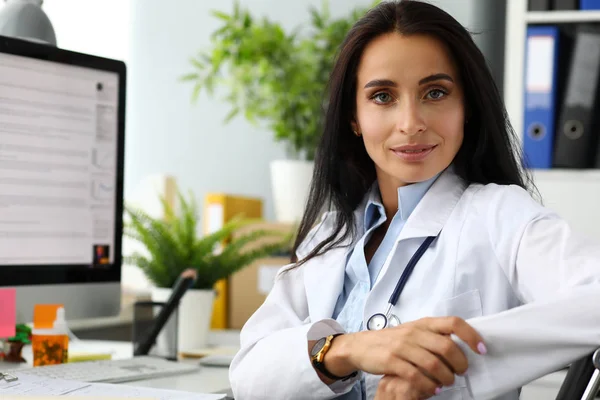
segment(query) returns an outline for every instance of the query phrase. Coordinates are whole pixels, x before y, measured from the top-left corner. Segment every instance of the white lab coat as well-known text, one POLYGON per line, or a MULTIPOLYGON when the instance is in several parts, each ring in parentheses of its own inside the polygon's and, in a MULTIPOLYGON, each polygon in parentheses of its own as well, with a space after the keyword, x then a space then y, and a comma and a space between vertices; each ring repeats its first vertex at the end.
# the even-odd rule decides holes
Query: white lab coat
MULTIPOLYGON (((574 232, 564 220, 532 199, 527 192, 517 186, 466 184, 449 169, 438 178, 408 219, 366 300, 363 317, 364 325, 372 314, 384 311, 390 295, 408 261, 426 236, 440 234, 417 264, 393 312, 404 322, 426 317, 455 315, 466 319, 484 338, 489 353, 484 356, 474 353, 458 339, 454 338, 468 356, 469 366, 466 377, 456 377, 455 385, 444 390, 436 399, 453 400, 516 399, 516 388, 560 368, 600 346, 600 247, 596 242, 574 232)), ((307 342, 344 329, 330 318, 344 282, 346 256, 353 246, 347 243, 294 269, 292 264, 282 268, 267 299, 249 320, 241 332, 241 349, 230 366, 230 381, 236 399, 331 399, 349 390, 354 381, 340 382, 328 386, 319 379, 309 360, 307 342)), ((298 250, 301 258, 332 231, 335 213, 327 213, 298 250)), ((364 204, 357 208, 357 221, 363 221, 364 204)), ((373 396, 377 387, 367 387, 368 395, 373 396)))

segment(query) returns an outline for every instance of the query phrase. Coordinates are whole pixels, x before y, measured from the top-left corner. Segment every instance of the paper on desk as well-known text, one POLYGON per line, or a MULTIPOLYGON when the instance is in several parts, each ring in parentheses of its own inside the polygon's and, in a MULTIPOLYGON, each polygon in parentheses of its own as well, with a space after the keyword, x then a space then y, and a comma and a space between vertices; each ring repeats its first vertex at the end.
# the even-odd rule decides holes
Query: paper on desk
POLYGON ((50 400, 55 396, 62 396, 75 397, 84 396, 88 398, 95 396, 104 399, 128 399, 132 398, 162 400, 219 400, 225 398, 225 394, 205 394, 132 386, 120 384, 91 383, 41 377, 22 373, 17 373, 18 380, 12 382, 0 381, 0 400, 21 399, 21 396, 27 396, 27 400, 50 400))
POLYGON ((97 396, 102 395, 102 399, 115 397, 124 398, 150 398, 158 400, 219 400, 227 397, 223 394, 203 394, 144 387, 137 387, 120 384, 112 384, 96 383, 67 394, 67 396, 97 396))
POLYGON ((11 372, 11 375, 17 376, 18 380, 11 382, 4 380, 0 380, 0 399, 5 399, 4 395, 36 395, 59 396, 64 395, 69 392, 77 390, 89 385, 89 383, 64 380, 46 378, 30 375, 11 372))
MULTIPOLYGON (((56 396, 45 395, 41 396, 21 395, 4 395, 0 394, 0 400, 54 400, 56 396)), ((109 397, 97 395, 87 396, 79 396, 73 395, 69 400, 130 400, 130 397, 109 397)), ((140 398, 136 398, 136 400, 157 400, 157 398, 142 397, 140 398)))

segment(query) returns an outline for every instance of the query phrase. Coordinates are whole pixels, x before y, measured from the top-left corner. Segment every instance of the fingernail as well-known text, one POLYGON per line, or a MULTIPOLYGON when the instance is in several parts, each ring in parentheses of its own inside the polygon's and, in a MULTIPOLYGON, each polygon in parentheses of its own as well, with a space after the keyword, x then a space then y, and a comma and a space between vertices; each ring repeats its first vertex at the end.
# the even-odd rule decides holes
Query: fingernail
POLYGON ((459 376, 463 377, 467 375, 467 370, 461 374, 456 374, 459 376))
POLYGON ((485 355, 487 353, 487 349, 484 343, 482 342, 480 342, 477 346, 477 348, 480 354, 485 355))
POLYGON ((443 388, 440 387, 436 388, 435 393, 435 395, 439 395, 441 393, 442 389, 443 388))

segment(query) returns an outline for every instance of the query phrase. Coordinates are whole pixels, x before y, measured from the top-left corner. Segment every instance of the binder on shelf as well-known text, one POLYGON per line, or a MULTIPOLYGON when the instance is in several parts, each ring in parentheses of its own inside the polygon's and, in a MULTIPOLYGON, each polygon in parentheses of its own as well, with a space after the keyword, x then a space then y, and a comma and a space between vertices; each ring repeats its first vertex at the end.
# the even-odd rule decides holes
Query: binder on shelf
POLYGON ((526 168, 548 169, 552 167, 552 161, 554 140, 556 108, 557 104, 559 56, 559 29, 555 26, 531 26, 527 27, 526 46, 524 117, 524 129, 523 142, 524 164, 526 168))
POLYGON ((579 0, 553 0, 553 9, 556 10, 575 10, 579 9, 579 0))
POLYGON ((528 10, 531 11, 546 11, 551 9, 551 0, 529 0, 528 3, 528 10))
POLYGON ((589 168, 593 166, 597 150, 598 136, 598 118, 600 80, 600 28, 592 25, 582 24, 576 28, 574 49, 567 79, 567 85, 558 125, 553 166, 563 168, 589 168))
POLYGON ((600 10, 600 0, 580 0, 580 9, 583 10, 600 10))
MULTIPOLYGON (((262 218, 262 200, 257 198, 237 196, 219 193, 209 193, 205 196, 204 229, 205 233, 210 233, 220 229, 224 224, 240 214, 245 218, 255 219, 262 218)), ((227 280, 220 280, 214 287, 216 293, 214 301, 213 312, 211 323, 211 329, 226 329, 228 326, 228 285, 227 280)))

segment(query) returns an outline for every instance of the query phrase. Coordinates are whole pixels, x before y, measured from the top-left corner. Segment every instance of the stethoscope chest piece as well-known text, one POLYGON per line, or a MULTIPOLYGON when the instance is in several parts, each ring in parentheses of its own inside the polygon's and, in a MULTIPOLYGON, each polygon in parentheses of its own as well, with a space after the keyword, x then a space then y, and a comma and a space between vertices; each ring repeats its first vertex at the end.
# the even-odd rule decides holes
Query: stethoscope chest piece
POLYGON ((392 314, 387 316, 381 313, 378 313, 371 316, 367 322, 367 330, 381 330, 385 328, 391 327, 395 327, 400 325, 400 320, 396 315, 392 314))
POLYGON ((367 322, 367 329, 370 330, 380 330, 384 329, 387 325, 387 318, 384 314, 380 313, 379 313, 372 315, 367 322))
POLYGON ((398 317, 396 315, 392 314, 388 319, 388 327, 396 327, 400 325, 400 321, 398 317))

